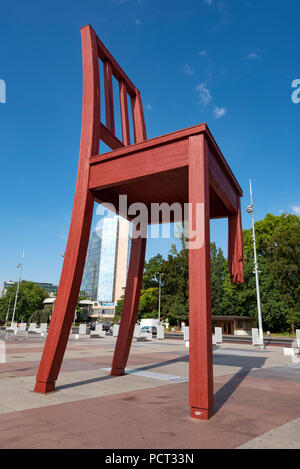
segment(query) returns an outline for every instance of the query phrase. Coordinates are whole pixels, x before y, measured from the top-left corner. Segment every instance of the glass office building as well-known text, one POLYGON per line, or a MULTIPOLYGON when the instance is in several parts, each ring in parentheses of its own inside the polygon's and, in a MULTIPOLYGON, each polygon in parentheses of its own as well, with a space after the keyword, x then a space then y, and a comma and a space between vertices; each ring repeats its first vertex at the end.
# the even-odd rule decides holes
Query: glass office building
POLYGON ((129 222, 115 215, 102 219, 101 225, 96 230, 91 233, 89 243, 83 277, 81 287, 81 292, 83 292, 93 301, 97 301, 103 304, 115 304, 124 292, 126 281, 128 261, 129 243, 129 222))
POLYGON ((103 220, 101 254, 99 274, 98 295, 98 300, 107 303, 113 302, 114 294, 114 286, 115 270, 118 226, 118 217, 108 218, 103 220))
POLYGON ((80 291, 93 301, 97 300, 98 287, 99 275, 100 257, 101 249, 101 240, 100 233, 96 231, 92 231, 90 235, 89 243, 88 248, 82 282, 80 291))

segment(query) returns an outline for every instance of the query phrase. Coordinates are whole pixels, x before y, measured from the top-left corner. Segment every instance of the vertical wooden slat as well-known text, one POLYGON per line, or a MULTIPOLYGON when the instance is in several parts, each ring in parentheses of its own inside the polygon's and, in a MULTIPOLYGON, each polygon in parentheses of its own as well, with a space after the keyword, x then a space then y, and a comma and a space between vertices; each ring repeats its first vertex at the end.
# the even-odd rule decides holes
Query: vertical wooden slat
POLYGON ((103 62, 104 72, 104 77, 105 95, 105 99, 106 121, 106 127, 114 134, 115 134, 114 111, 113 96, 112 75, 112 71, 111 64, 107 61, 103 62))
POLYGON ((133 119, 134 135, 135 143, 140 143, 146 140, 146 130, 144 116, 142 103, 140 93, 138 89, 136 89, 136 96, 131 98, 132 113, 133 119))
POLYGON ((129 123, 128 110, 127 95, 127 91, 125 83, 122 79, 119 83, 120 103, 121 117, 122 129, 123 143, 125 146, 130 145, 130 138, 129 123))
POLYGON ((244 281, 243 271, 244 263, 244 255, 243 240, 241 219, 240 198, 237 194, 237 212, 234 214, 229 216, 228 221, 229 230, 228 243, 228 263, 229 271, 231 275, 231 283, 243 283, 244 281))

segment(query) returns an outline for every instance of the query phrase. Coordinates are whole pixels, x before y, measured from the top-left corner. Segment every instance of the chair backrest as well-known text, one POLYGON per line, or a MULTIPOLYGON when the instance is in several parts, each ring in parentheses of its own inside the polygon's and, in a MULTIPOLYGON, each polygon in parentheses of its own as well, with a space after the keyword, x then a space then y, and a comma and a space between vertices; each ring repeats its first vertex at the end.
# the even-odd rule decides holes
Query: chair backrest
POLYGON ((98 154, 99 150, 99 141, 101 140, 113 150, 134 143, 140 143, 146 139, 146 133, 143 109, 140 92, 130 80, 116 61, 97 36, 95 32, 89 24, 81 29, 83 64, 83 105, 82 128, 88 134, 86 139, 93 141, 90 156, 94 156, 98 154), (114 99, 117 99, 113 94, 113 76, 119 83, 120 114, 122 129, 122 141, 116 137, 115 130, 114 99), (101 121, 100 90, 100 86, 99 59, 103 64, 105 106, 105 124, 101 121), (131 101, 132 118, 134 135, 134 142, 130 142, 130 132, 127 94, 131 101))

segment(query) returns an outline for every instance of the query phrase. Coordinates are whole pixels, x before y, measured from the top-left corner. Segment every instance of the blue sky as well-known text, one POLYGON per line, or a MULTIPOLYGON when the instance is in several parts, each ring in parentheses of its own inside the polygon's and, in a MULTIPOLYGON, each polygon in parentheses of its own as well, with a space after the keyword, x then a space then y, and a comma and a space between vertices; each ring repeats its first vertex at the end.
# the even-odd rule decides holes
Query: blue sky
MULTIPOLYGON (((49 2, 28 1, 2 2, 0 18, 0 79, 6 82, 6 104, 0 104, 0 178, 1 203, 0 248, 0 282, 18 277, 16 266, 25 248, 24 279, 58 283, 63 260, 61 254, 65 248, 74 195, 80 136, 82 92, 80 26, 90 23, 104 43, 142 93, 148 138, 203 122, 207 123, 244 191, 242 204, 243 226, 249 229, 251 221, 245 210, 249 200, 249 176, 253 182, 256 220, 261 219, 268 213, 278 215, 283 212, 300 213, 299 165, 300 129, 300 105, 292 102, 292 81, 300 77, 299 55, 300 45, 299 21, 300 5, 296 0, 286 2, 274 0, 245 1, 237 0, 89 0, 83 1, 53 0, 49 2)), ((227 222, 214 220, 211 224, 211 238, 227 252, 227 222)), ((147 249, 147 259, 157 253, 167 254, 171 241, 150 240, 147 249)))

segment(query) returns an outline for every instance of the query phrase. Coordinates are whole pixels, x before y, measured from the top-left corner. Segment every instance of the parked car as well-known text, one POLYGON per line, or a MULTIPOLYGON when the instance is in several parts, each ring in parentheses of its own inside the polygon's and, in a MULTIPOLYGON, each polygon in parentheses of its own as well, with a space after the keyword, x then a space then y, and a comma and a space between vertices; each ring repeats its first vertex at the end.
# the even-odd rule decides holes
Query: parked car
POLYGON ((107 332, 109 332, 109 331, 111 327, 111 323, 109 322, 104 322, 102 325, 102 329, 107 332))
POLYGON ((157 330, 156 326, 143 326, 141 329, 141 333, 153 333, 151 334, 155 335, 157 334, 157 330))
POLYGON ((87 325, 91 331, 94 331, 95 329, 95 323, 92 321, 91 321, 87 323, 87 325))

